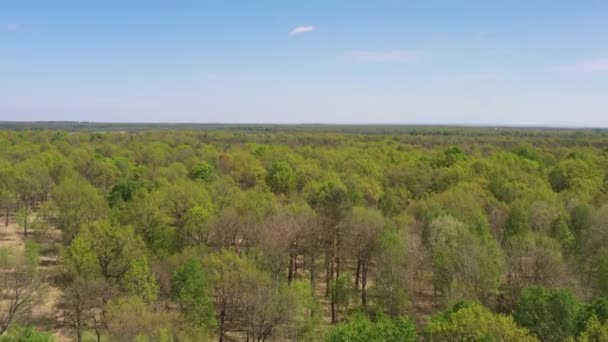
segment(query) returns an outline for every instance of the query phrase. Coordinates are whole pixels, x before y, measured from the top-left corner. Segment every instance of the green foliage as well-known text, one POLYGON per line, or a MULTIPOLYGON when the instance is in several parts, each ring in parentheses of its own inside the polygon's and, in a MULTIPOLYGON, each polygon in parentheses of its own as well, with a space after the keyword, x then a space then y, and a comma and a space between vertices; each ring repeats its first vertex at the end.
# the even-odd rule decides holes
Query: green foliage
POLYGON ((106 317, 108 339, 112 341, 205 341, 212 341, 207 331, 180 324, 180 319, 171 313, 157 309, 155 310, 147 304, 139 297, 128 297, 118 297, 107 303, 104 309, 106 317))
POLYGON ((384 215, 388 217, 392 217, 397 215, 403 211, 407 206, 409 202, 411 195, 408 190, 403 187, 397 188, 387 188, 384 192, 379 199, 378 207, 382 210, 384 215))
POLYGON ((416 329, 414 323, 406 317, 392 319, 382 315, 378 317, 373 321, 363 313, 355 313, 345 321, 334 326, 329 332, 326 340, 332 342, 400 342, 417 341, 416 329))
POLYGON ((336 220, 343 214, 344 210, 348 209, 351 205, 351 199, 349 195, 347 187, 338 179, 334 178, 330 178, 330 179, 320 184, 311 195, 308 199, 311 206, 312 207, 328 217, 332 218, 336 220))
POLYGON ((131 259, 128 270, 121 279, 121 285, 126 294, 138 296, 148 303, 152 303, 157 300, 159 292, 159 287, 148 263, 148 258, 144 255, 131 259))
POLYGON ((581 252, 584 261, 587 266, 586 274, 591 282, 596 293, 604 296, 608 295, 608 236, 606 233, 606 222, 608 222, 608 205, 603 205, 593 216, 591 225, 587 230, 582 240, 582 247, 581 252))
POLYGON ((589 205, 585 204, 580 204, 576 206, 571 210, 569 224, 570 228, 574 235, 576 242, 576 247, 579 252, 582 247, 583 241, 583 237, 588 231, 592 224, 592 211, 589 205))
POLYGON ((276 283, 269 274, 258 269, 252 261, 227 250, 221 252, 210 254, 203 259, 203 268, 209 271, 212 296, 218 317, 218 328, 222 333, 242 320, 250 323, 245 327, 247 335, 254 339, 261 340, 266 339, 274 327, 283 322, 289 322, 294 318, 296 302, 291 295, 292 293, 276 283))
POLYGON ((63 238, 65 242, 69 243, 83 226, 97 220, 104 219, 108 213, 108 209, 103 197, 99 194, 98 190, 87 181, 79 177, 69 178, 60 183, 53 191, 52 201, 53 207, 58 211, 55 220, 56 225, 63 231, 63 238))
POLYGON ((35 242, 30 240, 26 240, 24 248, 24 253, 26 264, 29 269, 34 270, 38 266, 40 259, 40 245, 35 242))
POLYGON ((433 163, 435 167, 449 167, 454 166, 457 162, 461 161, 466 160, 466 156, 462 150, 457 146, 451 146, 443 151, 443 153, 436 157, 433 163))
POLYGON ((488 186, 490 191, 497 199, 506 203, 510 203, 515 200, 518 195, 518 186, 514 183, 507 180, 503 177, 496 175, 492 177, 488 186))
POLYGON ((260 183, 264 178, 265 170, 261 162, 252 155, 244 151, 235 151, 227 159, 228 167, 232 176, 241 187, 243 189, 248 189, 253 187, 260 183))
POLYGON ((557 240, 562 245, 563 251, 567 254, 572 253, 576 251, 576 240, 574 234, 572 233, 568 224, 568 220, 563 216, 561 216, 553 222, 551 229, 551 236, 557 240))
POLYGON ((431 251, 434 276, 433 283, 435 290, 440 291, 444 302, 448 303, 462 299, 474 299, 482 301, 486 300, 489 296, 498 286, 503 264, 502 256, 494 240, 484 241, 476 236, 459 221, 448 215, 443 215, 432 220, 428 227, 428 244, 431 251))
POLYGON ((458 303, 444 312, 433 317, 427 325, 424 334, 427 341, 501 341, 508 342, 531 341, 537 341, 529 331, 516 325, 512 317, 493 313, 486 308, 478 304, 472 303, 458 303))
POLYGON ((379 252, 377 258, 377 274, 376 281, 372 289, 377 305, 377 310, 383 312, 391 317, 397 317, 405 314, 411 303, 410 295, 407 283, 409 277, 408 270, 408 265, 407 246, 403 235, 395 227, 390 227, 383 232, 378 244, 379 252))
POLYGON ((295 322, 296 322, 295 328, 298 340, 311 341, 316 341, 320 339, 320 336, 322 324, 322 310, 320 304, 313 294, 313 290, 308 280, 296 280, 291 285, 289 290, 295 299, 294 301, 296 308, 295 322))
POLYGON ((551 170, 549 174, 549 181, 553 189, 557 192, 568 190, 584 198, 591 198, 603 188, 604 174, 593 162, 581 159, 575 158, 573 159, 567 159, 562 161, 551 170))
POLYGON ((68 247, 64 250, 63 255, 64 266, 69 274, 85 278, 95 278, 100 272, 100 267, 97 260, 97 256, 93 250, 90 242, 91 237, 86 228, 78 234, 72 241, 68 247))
POLYGON ((140 237, 135 235, 133 230, 130 226, 123 227, 104 221, 97 221, 83 228, 78 234, 67 249, 65 255, 66 265, 71 272, 86 278, 94 277, 100 275, 109 280, 121 280, 129 271, 134 260, 145 256, 145 247, 140 237))
POLYGON ((519 146, 512 150, 512 154, 513 153, 523 158, 528 159, 534 161, 541 161, 542 158, 539 152, 529 144, 523 144, 519 146))
MULTIPOLYGON (((11 297, 11 288, 35 280, 52 279, 62 293, 60 307, 70 328, 84 330, 85 340, 93 337, 96 327, 103 341, 193 341, 242 339, 255 340, 400 340, 415 339, 411 323, 400 321, 406 313, 418 322, 428 322, 428 311, 466 298, 503 312, 513 312, 522 329, 509 316, 497 315, 478 305, 460 304, 429 320, 429 340, 531 341, 531 331, 543 340, 604 340, 608 308, 600 297, 608 293, 607 175, 606 132, 599 130, 566 130, 367 126, 199 126, 119 125, 109 124, 92 125, 45 123, 52 127, 68 128, 72 133, 44 130, 0 130, 0 215, 6 228, 6 245, 12 244, 14 222, 36 233, 19 254, 13 247, 0 248, 0 263, 4 296, 11 297), (568 291, 548 289, 569 288, 593 302, 576 311, 577 301, 568 291), (332 303, 343 322, 331 327, 328 323, 332 303), (59 267, 50 262, 59 248, 59 267), (361 307, 370 315, 352 314, 361 307), (38 267, 40 253, 45 255, 43 267, 38 267)), ((39 123, 0 123, 0 126, 41 128, 39 123)))
POLYGON ((330 285, 330 295, 332 299, 338 308, 345 308, 348 304, 350 299, 353 292, 351 287, 349 283, 351 276, 348 274, 341 274, 338 278, 334 279, 334 280, 330 285))
POLYGON ((515 307, 513 314, 514 319, 519 325, 527 328, 543 341, 562 341, 572 335, 575 331, 576 320, 581 304, 571 291, 566 289, 550 289, 539 287, 531 287, 523 290, 515 307))
POLYGON ((8 330, 4 335, 0 336, 0 342, 51 342, 55 341, 51 334, 43 333, 38 331, 32 327, 25 327, 15 326, 8 330))
POLYGON ((161 205, 159 197, 156 193, 152 194, 145 192, 139 192, 133 201, 127 203, 122 212, 120 219, 122 224, 132 226, 136 232, 142 236, 150 252, 156 255, 165 255, 175 251, 177 243, 177 237, 174 228, 169 225, 170 219, 166 213, 158 209, 161 205))
POLYGON ((517 203, 512 206, 506 222, 503 235, 503 245, 510 243, 511 240, 517 238, 522 238, 530 231, 528 216, 526 208, 521 203, 517 203))
POLYGON ((576 330, 576 335, 578 335, 584 331, 587 327, 588 322, 593 318, 599 322, 597 323, 604 324, 608 323, 608 297, 600 297, 585 305, 583 307, 579 312, 577 319, 576 330))
POLYGON ((111 207, 115 207, 124 203, 132 200, 135 196, 137 192, 143 187, 143 183, 141 181, 128 179, 129 180, 124 180, 113 186, 108 196, 108 201, 111 207))
POLYGON ((171 280, 172 293, 176 301, 192 322, 198 325, 210 329, 215 326, 215 311, 209 297, 208 282, 208 277, 205 273, 200 262, 195 259, 188 259, 185 263, 178 268, 173 274, 171 280))
POLYGON ((191 173, 191 177, 194 179, 199 180, 205 183, 210 183, 214 181, 216 177, 215 169, 211 164, 205 161, 202 161, 193 166, 191 173))
POLYGON ((29 213, 24 209, 22 208, 17 211, 16 218, 17 223, 21 228, 25 229, 29 223, 30 218, 29 217, 29 213))
POLYGON ((585 323, 584 329, 581 332, 576 339, 572 339, 568 341, 585 342, 603 342, 608 341, 608 322, 604 321, 603 324, 596 316, 592 316, 585 323))
POLYGON ((177 183, 165 186, 159 189, 157 194, 160 208, 164 214, 168 217, 171 224, 179 231, 185 229, 188 221, 190 210, 197 205, 212 211, 214 207, 208 192, 204 186, 196 182, 188 181, 181 181, 177 183))
POLYGON ((289 163, 285 161, 275 161, 272 165, 268 171, 266 177, 266 182, 269 186, 273 192, 286 194, 290 192, 295 186, 296 182, 296 176, 295 172, 289 163))

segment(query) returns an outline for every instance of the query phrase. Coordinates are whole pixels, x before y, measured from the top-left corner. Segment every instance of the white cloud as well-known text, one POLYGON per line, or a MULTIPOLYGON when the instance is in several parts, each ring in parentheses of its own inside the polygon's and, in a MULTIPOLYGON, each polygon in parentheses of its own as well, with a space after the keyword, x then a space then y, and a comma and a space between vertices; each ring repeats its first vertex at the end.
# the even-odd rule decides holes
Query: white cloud
POLYGON ((415 60, 417 56, 416 52, 407 50, 378 51, 362 50, 356 51, 349 51, 345 54, 351 58, 358 62, 375 63, 406 63, 415 60))
POLYGON ((315 27, 311 25, 307 26, 298 26, 293 29, 289 32, 290 37, 291 36, 304 33, 311 32, 315 29, 315 27))
POLYGON ((574 64, 568 65, 563 65, 552 68, 552 70, 560 72, 578 72, 589 73, 608 72, 608 58, 601 58, 599 59, 591 59, 582 61, 574 64))
POLYGON ((20 31, 22 30, 22 26, 16 23, 8 23, 4 25, 3 24, 5 30, 12 31, 20 31))

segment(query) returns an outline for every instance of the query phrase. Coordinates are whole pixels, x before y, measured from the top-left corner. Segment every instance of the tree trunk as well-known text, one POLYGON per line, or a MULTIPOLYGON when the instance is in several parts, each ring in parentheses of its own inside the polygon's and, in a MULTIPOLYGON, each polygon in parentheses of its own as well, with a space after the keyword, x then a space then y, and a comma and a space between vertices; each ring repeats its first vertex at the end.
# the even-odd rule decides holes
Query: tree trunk
POLYGON ((10 212, 9 207, 7 204, 6 211, 5 222, 5 226, 8 226, 9 224, 9 218, 10 212))
POLYGON ((331 300, 331 323, 334 324, 335 324, 337 320, 336 317, 336 308, 335 291, 332 291, 331 300))
POLYGON ((339 245, 337 235, 334 240, 334 244, 336 264, 336 279, 340 277, 341 270, 340 253, 340 247, 339 245))
POLYGON ((83 326, 81 318, 81 313, 79 308, 78 307, 76 314, 76 326, 77 338, 77 342, 82 342, 82 334, 83 326))
POLYGON ((288 279, 288 285, 291 285, 292 281, 294 277, 294 266, 295 268, 294 261, 294 255, 292 254, 290 254, 289 260, 288 279))
POLYGON ((310 284, 313 295, 314 295, 315 291, 315 285, 316 279, 315 270, 316 272, 315 265, 315 257, 313 256, 311 256, 310 273, 310 284))
POLYGON ((362 266, 361 287, 361 303, 364 309, 366 309, 367 305, 367 279, 368 267, 367 262, 362 262, 362 266))
POLYGON ((220 313, 219 335, 219 342, 223 342, 224 341, 225 327, 225 308, 222 308, 222 309, 220 313))
POLYGON ((361 271, 361 261, 359 258, 357 261, 357 265, 355 279, 355 290, 356 292, 359 288, 359 283, 361 271))
POLYGON ((27 202, 26 202, 25 206, 25 210, 24 227, 24 236, 27 236, 28 230, 28 226, 29 208, 27 202))
POLYGON ((329 297, 332 278, 333 278, 333 256, 330 256, 327 252, 326 254, 326 261, 325 259, 326 265, 326 289, 325 298, 329 297))

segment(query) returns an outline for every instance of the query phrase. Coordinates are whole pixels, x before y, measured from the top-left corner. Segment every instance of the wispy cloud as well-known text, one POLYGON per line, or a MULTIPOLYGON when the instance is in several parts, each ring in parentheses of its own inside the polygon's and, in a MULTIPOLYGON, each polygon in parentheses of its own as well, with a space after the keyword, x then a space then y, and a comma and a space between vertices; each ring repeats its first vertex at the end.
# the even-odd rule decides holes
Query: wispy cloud
POLYGON ((347 51, 346 55, 352 59, 359 62, 370 63, 405 63, 413 61, 417 58, 417 53, 413 51, 407 50, 378 51, 367 50, 358 50, 354 51, 347 51))
POLYGON ((595 59, 584 60, 574 64, 557 66, 552 68, 553 71, 564 72, 574 72, 591 73, 608 72, 608 58, 601 58, 595 59))
POLYGON ((22 26, 20 24, 14 23, 8 23, 3 25, 2 25, 5 30, 12 31, 20 31, 22 30, 22 26))
POLYGON ((298 26, 293 29, 289 32, 290 37, 291 36, 299 34, 306 33, 314 31, 315 27, 311 25, 306 25, 308 26, 298 26))

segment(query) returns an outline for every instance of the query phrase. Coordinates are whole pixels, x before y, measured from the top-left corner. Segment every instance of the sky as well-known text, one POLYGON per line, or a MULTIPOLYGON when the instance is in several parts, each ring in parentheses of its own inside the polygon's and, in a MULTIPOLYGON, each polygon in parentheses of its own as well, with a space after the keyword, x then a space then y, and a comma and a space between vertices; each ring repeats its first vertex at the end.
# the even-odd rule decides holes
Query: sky
POLYGON ((96 1, 0 0, 0 121, 45 121, 255 123, 355 123, 520 125, 608 127, 608 1, 579 0, 441 1, 336 0, 160 1, 117 0, 96 1))

